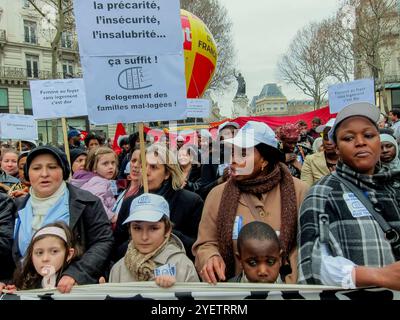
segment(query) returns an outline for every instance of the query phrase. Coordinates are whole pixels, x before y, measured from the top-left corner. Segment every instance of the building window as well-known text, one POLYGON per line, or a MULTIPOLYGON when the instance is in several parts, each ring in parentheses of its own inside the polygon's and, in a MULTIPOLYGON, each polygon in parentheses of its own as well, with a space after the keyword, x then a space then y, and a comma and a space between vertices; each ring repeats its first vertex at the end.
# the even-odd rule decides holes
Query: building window
POLYGON ((72 48, 72 33, 68 32, 63 32, 61 38, 61 47, 66 48, 72 48))
POLYGON ((71 61, 65 60, 62 66, 63 68, 63 77, 65 78, 69 78, 73 77, 74 72, 73 71, 73 62, 71 61))
POLYGON ((391 91, 392 95, 392 109, 396 108, 400 108, 400 89, 396 89, 391 91))
POLYGON ((9 113, 8 96, 8 90, 4 88, 0 88, 0 113, 9 113))
POLYGON ((32 115, 33 113, 32 109, 32 105, 31 94, 29 89, 23 89, 23 95, 24 113, 26 115, 32 115))
POLYGON ((37 43, 37 35, 36 37, 37 31, 37 24, 34 22, 28 21, 24 21, 24 38, 26 43, 38 44, 37 43))
POLYGON ((27 77, 30 78, 37 78, 39 77, 38 72, 39 74, 38 65, 38 57, 34 56, 28 56, 27 54, 26 59, 27 77))

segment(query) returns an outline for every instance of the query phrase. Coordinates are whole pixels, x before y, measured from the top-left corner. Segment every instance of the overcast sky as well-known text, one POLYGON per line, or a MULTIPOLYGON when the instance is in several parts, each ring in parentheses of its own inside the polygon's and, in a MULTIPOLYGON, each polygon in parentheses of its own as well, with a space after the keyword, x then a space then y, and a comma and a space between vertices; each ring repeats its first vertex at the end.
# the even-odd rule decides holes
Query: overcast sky
MULTIPOLYGON (((219 0, 227 9, 233 24, 233 37, 237 54, 237 68, 245 78, 247 96, 251 103, 252 97, 259 94, 264 84, 275 82, 282 86, 284 95, 289 99, 302 99, 307 97, 301 91, 278 81, 277 70, 277 63, 281 55, 287 51, 291 41, 299 29, 311 22, 316 22, 332 15, 338 8, 339 0, 219 0)), ((221 96, 213 96, 219 103, 222 115, 231 117, 232 100, 237 90, 237 84, 235 80, 231 90, 226 92, 221 96)))

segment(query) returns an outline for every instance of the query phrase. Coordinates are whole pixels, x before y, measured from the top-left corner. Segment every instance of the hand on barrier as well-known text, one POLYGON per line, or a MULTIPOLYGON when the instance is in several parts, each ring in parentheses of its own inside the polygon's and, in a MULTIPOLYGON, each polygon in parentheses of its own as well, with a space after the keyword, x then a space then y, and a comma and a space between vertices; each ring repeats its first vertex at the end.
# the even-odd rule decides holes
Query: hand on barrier
POLYGON ((207 282, 211 284, 215 284, 219 281, 225 281, 226 279, 225 274, 226 266, 221 256, 215 255, 208 259, 208 260, 201 270, 200 272, 200 276, 204 282, 207 282))

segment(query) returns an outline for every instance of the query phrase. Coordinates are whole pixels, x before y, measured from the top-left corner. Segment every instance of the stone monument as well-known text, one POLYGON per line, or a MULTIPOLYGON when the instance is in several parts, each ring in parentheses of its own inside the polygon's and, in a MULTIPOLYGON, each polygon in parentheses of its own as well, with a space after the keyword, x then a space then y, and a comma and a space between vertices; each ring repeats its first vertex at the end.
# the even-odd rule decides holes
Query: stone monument
POLYGON ((233 108, 232 117, 234 118, 242 116, 248 116, 249 114, 249 105, 248 107, 249 100, 246 95, 246 83, 241 73, 240 72, 237 76, 235 70, 234 72, 234 76, 238 82, 238 86, 237 91, 233 100, 233 108))

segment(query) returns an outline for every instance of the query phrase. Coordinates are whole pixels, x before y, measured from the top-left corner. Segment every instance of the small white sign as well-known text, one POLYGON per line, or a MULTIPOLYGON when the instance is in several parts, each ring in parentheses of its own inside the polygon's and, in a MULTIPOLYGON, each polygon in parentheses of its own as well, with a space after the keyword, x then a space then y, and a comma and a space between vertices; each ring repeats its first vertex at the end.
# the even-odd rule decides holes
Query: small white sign
POLYGON ((74 7, 79 43, 80 55, 85 56, 107 56, 141 54, 171 54, 183 52, 183 37, 180 16, 180 0, 153 0, 149 1, 135 0, 124 1, 104 0, 74 0, 74 7))
POLYGON ((82 57, 81 61, 83 67, 89 118, 92 124, 114 124, 120 122, 141 122, 177 120, 186 118, 186 85, 184 77, 184 64, 183 55, 144 56, 82 57))
POLYGON ((28 140, 38 140, 38 132, 37 123, 33 116, 27 115, 5 114, 0 114, 0 138, 3 139, 28 140))
POLYGON ((332 114, 340 112, 344 107, 350 104, 360 102, 367 102, 375 105, 375 94, 374 79, 363 79, 350 82, 329 86, 328 90, 329 96, 329 101, 330 113, 332 114))
POLYGON ((40 80, 30 81, 33 115, 35 119, 52 119, 85 116, 88 114, 83 81, 82 79, 62 79, 58 80, 40 80))
POLYGON ((187 117, 198 118, 208 118, 210 115, 210 101, 206 99, 187 99, 187 117))

